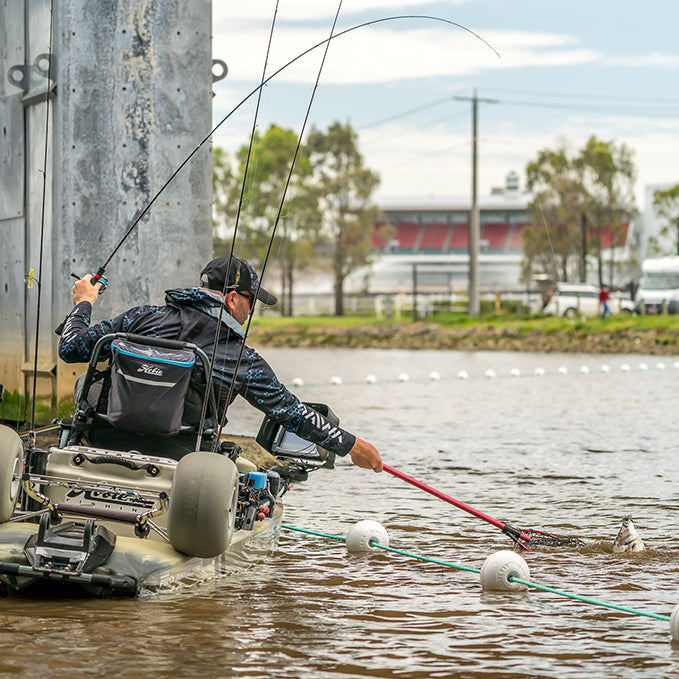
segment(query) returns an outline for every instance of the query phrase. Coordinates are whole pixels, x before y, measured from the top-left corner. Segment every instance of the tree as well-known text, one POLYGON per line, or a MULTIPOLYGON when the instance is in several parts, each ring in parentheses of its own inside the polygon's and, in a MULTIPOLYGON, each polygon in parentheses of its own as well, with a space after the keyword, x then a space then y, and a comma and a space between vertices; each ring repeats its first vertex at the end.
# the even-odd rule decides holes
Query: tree
POLYGON ((368 262, 375 217, 378 208, 371 204, 371 197, 379 182, 379 176, 364 166, 362 157, 357 146, 357 135, 350 126, 335 122, 324 133, 316 129, 311 129, 307 144, 312 171, 312 178, 323 216, 323 225, 328 245, 328 257, 334 275, 335 315, 341 316, 344 312, 343 299, 343 288, 346 277, 352 271, 368 262))
POLYGON ((667 242, 668 240, 670 245, 664 249, 658 242, 657 246, 658 254, 662 254, 666 255, 679 253, 679 184, 676 185, 667 189, 654 191, 653 196, 653 207, 657 216, 665 222, 661 227, 659 235, 667 242))
POLYGON ((626 225, 636 212, 633 203, 633 189, 635 174, 631 151, 623 144, 618 146, 612 141, 601 141, 592 136, 574 158, 563 147, 554 151, 548 149, 540 151, 536 160, 528 164, 526 170, 528 187, 536 192, 530 207, 533 215, 532 225, 524 231, 524 260, 522 266, 522 280, 527 283, 536 269, 549 275, 556 280, 568 281, 574 259, 580 259, 582 273, 586 273, 585 256, 590 251, 597 256, 599 285, 604 283, 603 252, 605 247, 609 247, 609 281, 613 282, 615 269, 615 248, 623 245, 626 225), (592 227, 586 231, 595 235, 588 243, 587 252, 581 246, 584 221, 592 227), (610 234, 610 243, 604 241, 603 233, 610 234))
POLYGON ((572 257, 579 252, 581 228, 581 217, 586 201, 580 173, 573 160, 569 158, 565 147, 555 150, 546 149, 539 152, 538 158, 527 165, 526 172, 528 188, 534 191, 534 198, 529 207, 532 214, 532 224, 524 230, 524 260, 522 266, 522 282, 529 282, 534 271, 546 272, 553 280, 569 281, 569 263, 572 257))
POLYGON ((635 213, 633 191, 636 174, 631 151, 625 144, 616 145, 614 141, 602 141, 591 136, 575 161, 582 174, 583 184, 587 192, 587 210, 590 220, 594 226, 595 237, 593 247, 597 259, 599 286, 604 285, 603 258, 604 243, 602 236, 606 230, 610 237, 610 250, 608 280, 613 283, 615 270, 615 248, 624 244, 625 226, 635 213))
POLYGON ((237 170, 230 174, 222 171, 218 163, 214 166, 227 183, 219 188, 225 199, 215 203, 215 211, 230 227, 229 238, 237 238, 237 252, 261 267, 270 247, 279 266, 281 275, 281 314, 292 315, 294 271, 312 260, 321 222, 316 194, 309 188, 310 164, 303 146, 299 148, 292 175, 290 169, 298 144, 298 136, 292 131, 272 125, 263 136, 256 132, 251 145, 244 145, 236 153, 237 170), (281 209, 284 193, 286 201, 281 209))

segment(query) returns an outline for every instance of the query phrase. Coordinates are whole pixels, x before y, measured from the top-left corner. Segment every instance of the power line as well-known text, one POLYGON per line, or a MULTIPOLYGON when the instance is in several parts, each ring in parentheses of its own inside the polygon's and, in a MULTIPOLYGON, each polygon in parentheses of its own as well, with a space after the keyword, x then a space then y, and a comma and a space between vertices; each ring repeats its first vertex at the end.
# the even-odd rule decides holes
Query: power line
POLYGON ((555 97, 578 98, 591 100, 595 99, 614 100, 649 103, 650 102, 666 103, 675 105, 679 105, 679 98, 666 98, 632 97, 611 95, 576 93, 563 92, 559 93, 555 92, 551 92, 526 90, 516 90, 503 88, 491 87, 489 88, 483 88, 491 91, 504 92, 509 94, 538 96, 547 97, 555 97))
MULTIPOLYGON (((628 102, 630 107, 640 104, 646 104, 640 109, 635 109, 638 115, 654 116, 675 115, 679 112, 679 99, 654 99, 640 98, 610 97, 599 95, 544 93, 510 90, 503 90, 499 88, 491 88, 491 90, 505 91, 519 95, 523 93, 552 97, 600 99, 609 101, 616 100, 622 103, 606 105, 584 105, 573 103, 568 100, 561 102, 501 99, 495 102, 502 105, 534 108, 578 111, 596 113, 622 113, 621 106, 628 102), (651 106, 653 102, 672 107, 666 110, 651 106)), ((406 110, 364 125, 357 128, 359 131, 367 129, 408 116, 421 111, 433 108, 460 98, 451 96, 433 101, 418 107, 406 110)), ((626 113, 633 113, 627 109, 626 113)))
POLYGON ((452 101, 452 97, 449 96, 444 98, 435 100, 433 101, 415 108, 400 112, 365 125, 357 127, 358 130, 363 130, 397 119, 404 117, 423 110, 427 110, 436 106, 452 101))

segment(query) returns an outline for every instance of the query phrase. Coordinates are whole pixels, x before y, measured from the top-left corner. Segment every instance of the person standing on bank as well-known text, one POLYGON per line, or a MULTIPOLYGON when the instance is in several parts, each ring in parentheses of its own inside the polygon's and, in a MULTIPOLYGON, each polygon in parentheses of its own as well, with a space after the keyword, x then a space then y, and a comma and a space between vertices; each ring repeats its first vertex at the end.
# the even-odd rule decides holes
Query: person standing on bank
POLYGON ((341 456, 349 455, 356 466, 382 472, 381 457, 374 446, 332 423, 303 403, 280 382, 267 362, 255 351, 246 345, 238 365, 245 334, 243 328, 256 298, 269 307, 277 302, 277 298, 261 287, 255 270, 251 263, 238 257, 221 256, 208 262, 200 274, 200 287, 166 290, 166 306, 158 306, 146 304, 129 309, 115 318, 90 326, 93 305, 98 297, 100 284, 91 285, 91 274, 76 281, 71 292, 74 307, 64 324, 58 351, 60 359, 70 363, 88 361, 96 342, 107 333, 122 332, 183 341, 187 336, 210 356, 215 351, 213 377, 221 417, 228 405, 226 401, 230 392, 233 399, 238 394, 275 421, 297 435, 341 456), (216 350, 214 344, 221 316, 221 326, 216 350))
POLYGON ((599 302, 602 308, 601 321, 605 320, 607 316, 612 314, 609 304, 609 299, 610 295, 608 286, 604 286, 600 289, 599 298, 599 302))

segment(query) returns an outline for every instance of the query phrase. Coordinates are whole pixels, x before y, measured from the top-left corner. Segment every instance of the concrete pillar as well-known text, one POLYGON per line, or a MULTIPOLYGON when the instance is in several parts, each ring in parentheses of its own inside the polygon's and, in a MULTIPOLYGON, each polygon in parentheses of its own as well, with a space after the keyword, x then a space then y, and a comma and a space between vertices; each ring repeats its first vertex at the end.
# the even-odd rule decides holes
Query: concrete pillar
MULTIPOLYGON (((0 345, 0 381, 10 390, 18 387, 21 364, 33 362, 37 292, 23 284, 23 275, 37 266, 42 245, 41 315, 38 360, 45 370, 57 365, 55 328, 70 309, 71 271, 81 275, 99 269, 134 219, 211 128, 212 74, 211 37, 211 0, 59 0, 54 3, 51 62, 49 56, 50 0, 20 0, 0 4, 0 27, 7 27, 0 49, 0 132, 12 134, 11 150, 2 153, 0 228, 7 247, 0 248, 0 269, 2 273, 0 345), (48 152, 44 219, 42 170, 45 153, 46 127, 48 152), (51 91, 51 117, 47 119, 45 94, 51 91), (5 77, 15 65, 14 80, 5 77)), ((207 142, 161 195, 107 267, 110 286, 95 308, 95 321, 110 317, 135 304, 163 302, 164 289, 196 283, 201 266, 212 254, 211 190, 211 146, 207 142)), ((69 392, 73 367, 57 367, 56 389, 60 398, 69 392)))

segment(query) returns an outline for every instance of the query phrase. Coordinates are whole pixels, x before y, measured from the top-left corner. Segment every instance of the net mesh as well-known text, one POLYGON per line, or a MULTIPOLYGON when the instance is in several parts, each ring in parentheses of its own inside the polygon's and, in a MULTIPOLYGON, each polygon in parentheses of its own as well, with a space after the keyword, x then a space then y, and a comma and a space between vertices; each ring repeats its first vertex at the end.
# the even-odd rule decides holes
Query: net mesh
POLYGON ((520 532, 530 538, 527 543, 530 548, 535 546, 552 547, 580 547, 586 544, 583 540, 574 536, 561 536, 548 532, 532 529, 524 529, 520 532))

